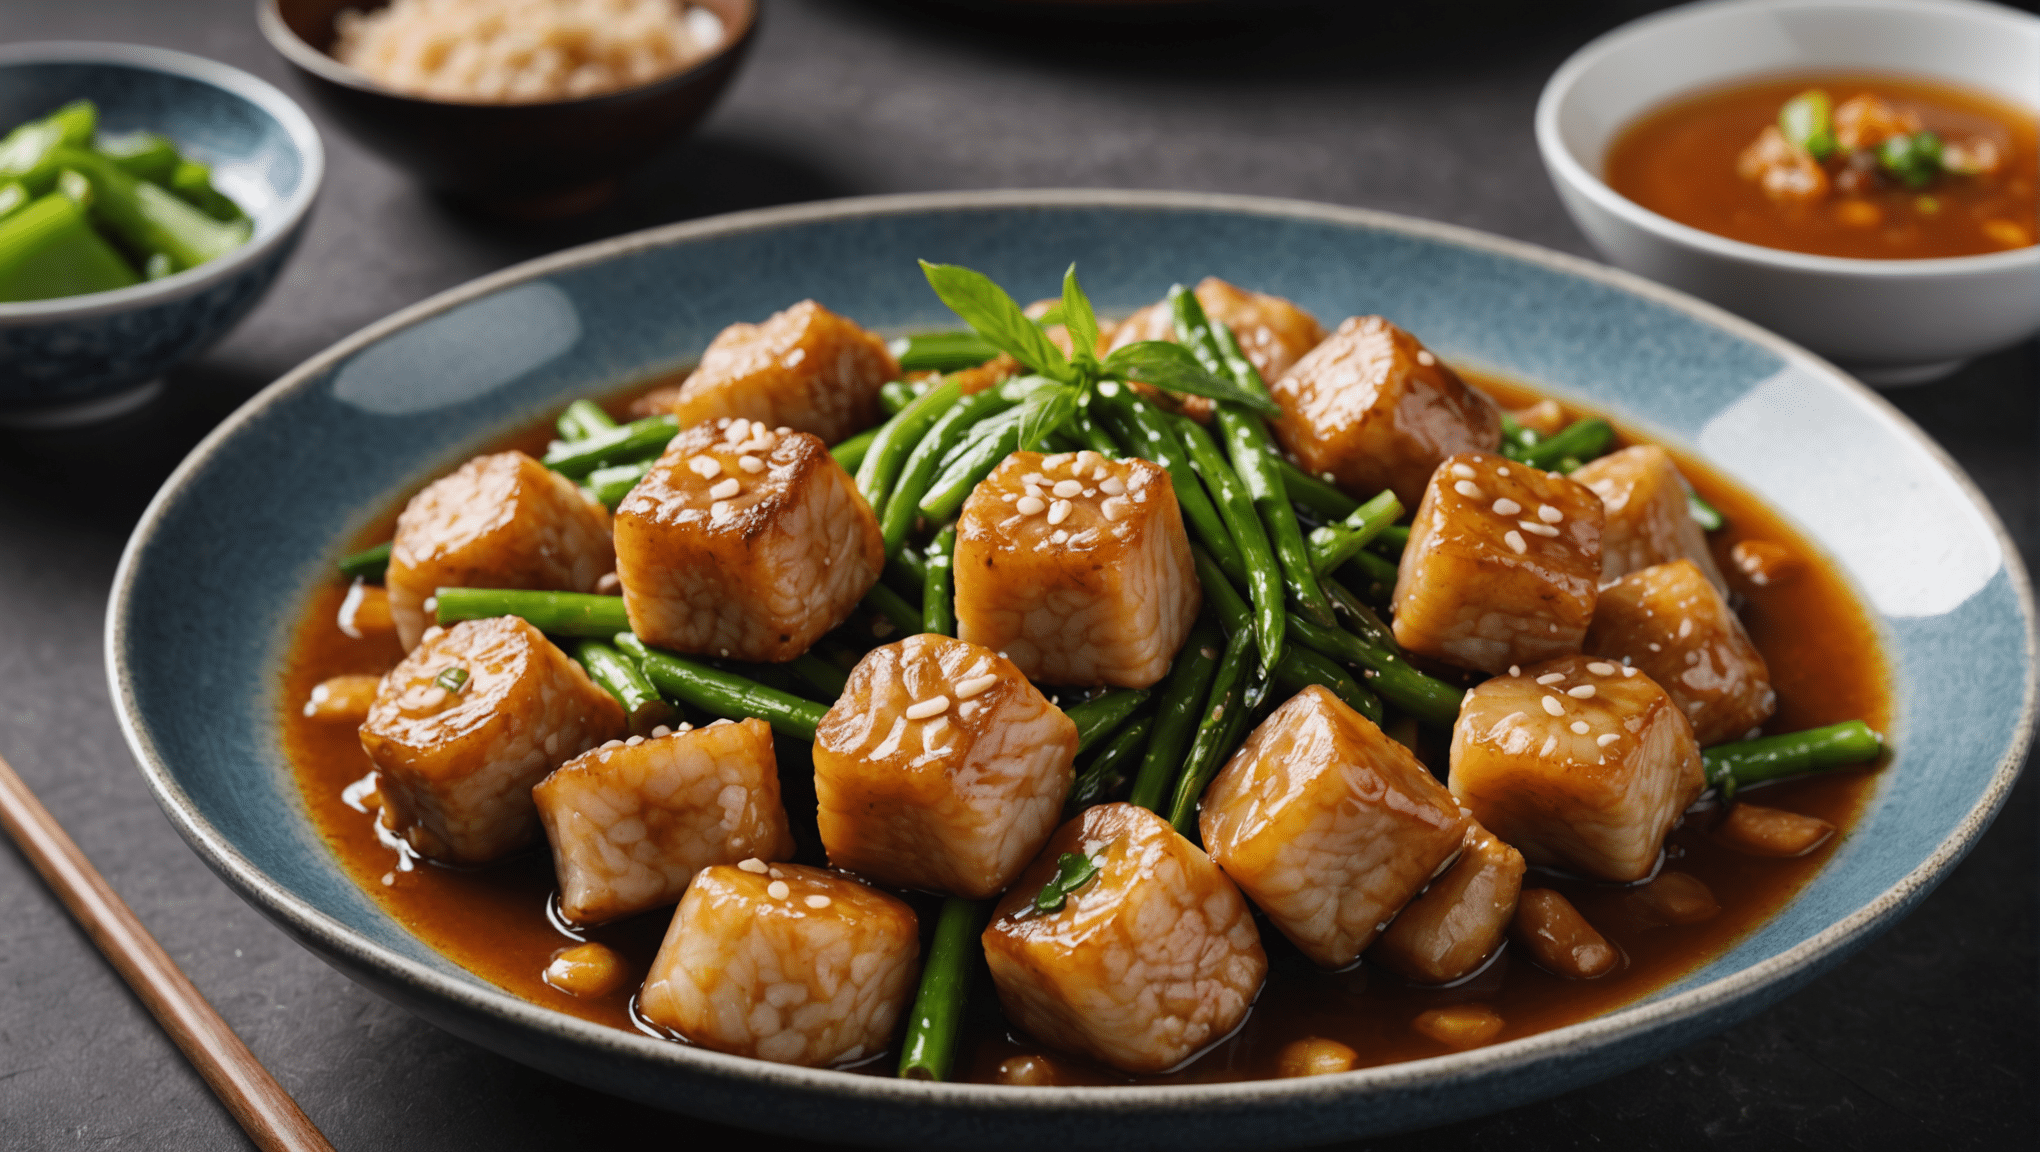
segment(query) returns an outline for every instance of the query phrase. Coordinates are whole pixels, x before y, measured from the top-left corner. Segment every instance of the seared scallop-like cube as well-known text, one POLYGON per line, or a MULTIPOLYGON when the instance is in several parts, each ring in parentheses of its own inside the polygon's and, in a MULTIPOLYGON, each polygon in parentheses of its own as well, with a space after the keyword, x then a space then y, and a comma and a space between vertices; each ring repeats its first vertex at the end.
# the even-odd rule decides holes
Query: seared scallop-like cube
POLYGON ((424 606, 439 587, 475 587, 590 592, 614 566, 609 517, 601 504, 587 497, 574 483, 519 451, 478 456, 415 495, 399 516, 386 577, 390 613, 405 649, 413 648, 431 622, 424 606))
POLYGON ((1312 475, 1330 475, 1343 489, 1363 499, 1387 487, 1408 507, 1416 505, 1439 462, 1456 453, 1495 451, 1500 443, 1500 411, 1486 396, 1469 386, 1413 336, 1379 316, 1351 317, 1271 385, 1272 393, 1287 415, 1271 425, 1278 440, 1312 475))
POLYGON ((879 422, 882 416, 877 395, 882 385, 901 374, 883 339, 809 299, 775 314, 762 324, 737 323, 726 328, 709 344, 698 367, 664 404, 685 427, 706 421, 743 418, 772 427, 784 426, 820 437, 831 445, 879 422))
POLYGON ((1609 581, 1650 566, 1682 559, 1691 561, 1716 588, 1728 587, 1710 552, 1705 532, 1693 518, 1688 505, 1689 487, 1667 451, 1654 445, 1640 445, 1618 451, 1585 464, 1570 475, 1572 479, 1589 487, 1602 501, 1605 516, 1602 537, 1602 581, 1609 581))
POLYGON ((627 723, 618 702, 530 624, 517 617, 500 617, 429 629, 419 645, 383 679, 360 734, 360 742, 377 769, 383 821, 423 855, 451 863, 472 864, 490 861, 529 842, 539 825, 531 788, 556 767, 591 747, 624 734, 627 723))
POLYGON ((639 995, 639 1009, 647 1019, 710 1049, 782 1063, 820 1067, 856 1063, 884 1051, 913 995, 918 973, 919 932, 916 915, 904 902, 846 876, 818 868, 752 859, 700 870, 682 898, 639 995))
POLYGON ((1496 674, 1516 665, 1578 652, 1595 609, 1600 571, 1601 505, 1595 493, 1567 478, 1493 455, 1475 453, 1452 457, 1441 465, 1425 490, 1401 558, 1393 604, 1395 637, 1405 649, 1463 667, 1496 674))
POLYGON ((1389 919, 1459 852, 1466 835, 1466 819, 1451 795, 1410 751, 1326 689, 1314 684, 1290 699, 1254 730, 1207 790, 1199 821, 1204 844, 1218 864, 1304 953, 1321 966, 1338 969, 1353 962, 1389 919))
POLYGON ((1014 452, 974 489, 961 512, 954 558, 955 609, 960 637, 1005 654, 1030 678, 1052 684, 1148 687, 1162 678, 1196 618, 1202 594, 1168 471, 1143 459, 1112 460, 1089 450, 1045 456, 1031 452, 1014 452))
POLYGON ((1481 825, 1519 850, 1529 863, 1558 867, 1595 879, 1629 883, 1651 874, 1666 835, 1704 788, 1702 761, 1690 725, 1669 694, 1637 669, 1581 655, 1530 665, 1484 682, 1468 692, 1454 728, 1450 754, 1450 790, 1481 825))
POLYGON ((884 562, 884 544, 876 518, 851 479, 815 435, 774 429, 740 418, 697 425, 676 436, 663 456, 618 508, 615 521, 617 570, 631 627, 648 644, 685 652, 762 662, 790 661, 844 620, 875 582, 884 562))
MULTIPOLYGON (((1327 337, 1319 320, 1287 299, 1278 296, 1246 290, 1215 277, 1205 277, 1193 292, 1209 319, 1226 325, 1234 334, 1242 351, 1266 381, 1276 380, 1300 358, 1327 337)), ((1108 350, 1141 341, 1176 341, 1173 308, 1166 299, 1138 310, 1111 332, 1108 350)), ((1210 410, 1211 400, 1195 396, 1179 397, 1182 410, 1201 419, 1210 410)))
POLYGON ((853 670, 841 696, 818 725, 813 750, 820 834, 832 864, 889 884, 973 898, 993 897, 1007 886, 1053 832, 1073 778, 1076 725, 1040 693, 1010 660, 975 644, 937 634, 924 634, 872 650, 853 670))
POLYGON ((599 923, 676 902, 700 868, 757 857, 771 862, 791 857, 795 847, 781 802, 770 726, 750 717, 739 722, 723 720, 704 728, 605 743, 560 766, 532 790, 552 849, 564 917, 577 924, 599 923))
POLYGON ((1520 852, 1470 821, 1463 850, 1449 868, 1405 907, 1368 951, 1368 958, 1414 981, 1427 984, 1447 984, 1476 972, 1501 945, 1514 917, 1526 864, 1520 852))
POLYGON ((981 940, 1007 1018, 1038 1040, 1132 1074, 1168 1070, 1231 1033, 1243 1019, 1265 976, 1268 964, 1247 904, 1223 871, 1158 815, 1134 805, 1115 803, 1092 807, 1062 826, 998 906, 981 940), (1035 898, 1058 873, 1064 854, 1079 854, 1097 867, 1094 876, 1066 896, 1058 910, 1038 910, 1035 898))
POLYGON ((1585 646, 1589 653, 1635 666, 1662 687, 1685 713, 1702 748, 1739 738, 1765 722, 1777 708, 1766 662, 1717 588, 1692 561, 1683 559, 1634 571, 1602 590, 1585 646))

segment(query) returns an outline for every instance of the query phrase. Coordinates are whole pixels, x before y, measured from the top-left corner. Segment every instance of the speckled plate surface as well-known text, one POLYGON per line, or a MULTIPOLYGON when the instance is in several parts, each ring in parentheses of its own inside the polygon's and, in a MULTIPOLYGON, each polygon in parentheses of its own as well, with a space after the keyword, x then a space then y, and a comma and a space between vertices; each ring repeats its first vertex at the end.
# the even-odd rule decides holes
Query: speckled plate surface
POLYGON ((424 302, 337 344, 259 394, 197 447, 155 498, 126 548, 108 611, 107 661, 122 725, 159 802, 202 857, 245 898, 342 971, 449 1030, 513 1058, 601 1090, 725 1122, 819 1138, 926 1147, 1200 1148, 1299 1145, 1435 1123, 1507 1107, 1628 1069, 1754 1013, 1835 964, 1912 908, 1968 851, 2009 792, 2029 740, 2035 705, 2032 610, 2026 572, 1993 512, 1943 453, 1883 401, 1820 360, 1723 312, 1628 275, 1480 233, 1364 211, 1283 201, 1144 192, 1003 192, 857 199, 720 217, 618 238, 516 267, 424 302), (1778 506, 1838 560, 1875 611, 1896 679, 1895 755, 1855 832, 1798 898, 1729 952, 1639 1003, 1584 1023, 1466 1053, 1311 1079, 1197 1086, 1048 1089, 918 1083, 752 1062, 589 1024, 512 997, 439 956, 383 913, 344 873, 310 824, 279 746, 279 672, 299 608, 353 531, 407 489, 563 402, 693 360, 719 329, 810 296, 882 330, 953 326, 914 265, 916 256, 973 265, 1025 295, 1049 295, 1072 258, 1101 309, 1124 313, 1206 273, 1287 295, 1324 318, 1380 311, 1445 355, 1582 401, 1698 453, 1778 506))

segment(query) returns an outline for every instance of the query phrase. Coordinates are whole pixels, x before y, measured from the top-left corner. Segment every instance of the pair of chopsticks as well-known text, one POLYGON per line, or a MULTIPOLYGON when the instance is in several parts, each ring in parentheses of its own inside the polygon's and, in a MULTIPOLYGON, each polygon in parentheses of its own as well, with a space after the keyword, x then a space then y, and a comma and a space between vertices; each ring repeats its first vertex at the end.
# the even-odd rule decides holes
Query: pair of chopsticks
POLYGON ((156 941, 7 762, 0 757, 0 824, 179 1048, 192 1063, 256 1145, 266 1152, 334 1152, 328 1142, 156 941))

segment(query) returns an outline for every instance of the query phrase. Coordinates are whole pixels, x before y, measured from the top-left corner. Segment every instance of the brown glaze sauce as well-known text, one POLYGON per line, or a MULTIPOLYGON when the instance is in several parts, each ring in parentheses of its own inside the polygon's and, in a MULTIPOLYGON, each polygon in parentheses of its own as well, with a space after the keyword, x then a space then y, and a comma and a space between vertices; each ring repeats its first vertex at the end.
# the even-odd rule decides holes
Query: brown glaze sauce
MULTIPOLYGON (((1134 1077, 1046 1051, 1006 1025, 981 962, 955 1064, 957 1079, 997 1083, 999 1063, 1017 1055, 1048 1055, 1060 1084, 1194 1083, 1274 1077, 1281 1047, 1307 1035, 1335 1039, 1356 1050, 1363 1067, 1452 1052, 1411 1027, 1420 1012, 1453 1004, 1479 1004, 1504 1018, 1496 1043, 1585 1020, 1646 996, 1722 953, 1783 906, 1817 873, 1856 820, 1875 785, 1875 768, 1770 786, 1754 794, 1756 802, 1826 819, 1842 833, 1802 859, 1778 860, 1742 855, 1716 844, 1705 832, 1708 814, 1696 813, 1668 839, 1666 866, 1703 880, 1721 903, 1721 913, 1700 924, 1652 928, 1631 910, 1629 890, 1532 871, 1524 885, 1559 889, 1624 955, 1618 971, 1590 983, 1564 980, 1540 970, 1510 944, 1479 974, 1450 988, 1418 987, 1365 961, 1341 973, 1319 971, 1262 919, 1261 936, 1271 961, 1270 976, 1248 1020, 1236 1033, 1169 1075, 1134 1077)), ((616 948, 642 979, 671 915, 663 910, 568 936, 547 914, 554 885, 550 856, 543 845, 488 867, 457 869, 409 859, 376 836, 373 816, 343 795, 372 771, 352 726, 311 721, 298 711, 314 685, 333 675, 386 672, 402 655, 392 634, 348 638, 333 623, 347 586, 339 581, 311 592, 283 675, 283 740, 310 815, 346 871, 394 919, 448 958, 516 996, 597 1023, 632 1030, 634 984, 603 998, 579 999, 546 985, 541 974, 551 957, 584 937, 616 948)), ((1875 626, 1853 590, 1831 563, 1757 499, 1689 456, 1675 453, 1688 479, 1730 522, 1711 539, 1719 564, 1745 598, 1742 620, 1768 661, 1780 704, 1766 731, 1791 731, 1859 717, 1886 733, 1893 712, 1875 626), (1784 543, 1806 561, 1792 579, 1759 588, 1739 576, 1729 550, 1743 538, 1784 543)), ((786 799, 797 830, 812 799, 804 749, 780 749, 786 799)), ((1507 406, 1526 406, 1541 397, 1521 384, 1469 373, 1467 378, 1507 406)), ((550 429, 537 427, 493 446, 541 451, 550 429)), ((910 893, 925 934, 933 930, 936 899, 910 893)), ((389 538, 394 509, 361 534, 361 546, 389 538)), ((1442 776, 1445 742, 1430 733, 1422 753, 1442 776)), ((856 1070, 892 1075, 891 1054, 856 1070)), ((801 861, 823 864, 807 834, 801 861)), ((1594 414, 1567 404, 1568 417, 1594 414)))

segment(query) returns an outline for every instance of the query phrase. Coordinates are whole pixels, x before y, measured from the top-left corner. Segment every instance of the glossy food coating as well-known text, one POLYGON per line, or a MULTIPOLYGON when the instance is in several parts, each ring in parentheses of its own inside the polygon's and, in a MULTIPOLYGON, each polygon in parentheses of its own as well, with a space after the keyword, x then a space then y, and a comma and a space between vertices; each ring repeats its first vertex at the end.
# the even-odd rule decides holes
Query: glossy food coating
MULTIPOLYGON (((1326 332, 1316 318, 1283 297, 1246 290, 1216 277, 1206 277, 1197 284, 1193 292, 1208 318, 1231 329, 1245 356, 1267 382, 1280 378, 1295 362, 1326 338, 1326 332)), ((1111 332, 1107 350, 1142 341, 1177 341, 1172 307, 1166 299, 1138 310, 1111 332)), ((1209 414, 1212 402, 1206 398, 1186 395, 1176 398, 1182 411, 1202 420, 1209 414)))
POLYGON ((429 629, 419 645, 384 678, 359 739, 378 772, 383 821, 426 857, 459 864, 484 863, 526 844, 539 827, 531 788, 560 764, 595 745, 624 734, 626 722, 620 705, 529 623, 515 617, 500 617, 429 629))
POLYGON ((1255 730, 1206 791, 1199 826, 1205 846, 1220 866, 1303 952, 1322 967, 1337 968, 1353 963, 1387 921, 1460 851, 1468 824, 1455 799, 1412 754, 1324 687, 1312 685, 1288 700, 1255 730))
POLYGON ((795 847, 781 802, 770 726, 750 718, 657 736, 604 743, 559 767, 532 790, 552 848, 563 916, 576 923, 598 923, 676 902, 699 868, 756 857, 773 862, 791 857, 795 847))
POLYGON ((414 495, 398 518, 386 579, 390 614, 408 651, 432 623, 423 607, 438 587, 475 587, 590 592, 615 565, 608 513, 569 480, 519 451, 478 456, 414 495))
POLYGON ((1500 411, 1486 396, 1469 386, 1411 335, 1380 316, 1351 317, 1270 386, 1287 416, 1271 424, 1278 441, 1313 475, 1328 474, 1351 495, 1363 499, 1390 487, 1406 507, 1416 505, 1439 462, 1456 453, 1494 451, 1500 444, 1500 411))
POLYGON ((813 434, 779 431, 742 419, 697 425, 682 432, 616 511, 617 572, 632 628, 647 644, 679 651, 759 662, 790 661, 845 619, 877 578, 883 564, 883 540, 875 517, 851 478, 813 434))
POLYGON ((883 384, 900 377, 900 370, 883 339, 809 299, 773 315, 762 324, 737 323, 726 328, 709 344, 698 367, 677 390, 651 401, 677 416, 683 428, 706 421, 741 417, 773 427, 786 426, 833 444, 880 422, 878 391, 883 384))
POLYGON ((1687 500, 1690 489, 1668 452, 1654 445, 1640 445, 1621 450, 1585 464, 1570 475, 1572 479, 1589 487, 1602 499, 1604 514, 1602 541, 1602 581, 1613 580, 1640 569, 1680 559, 1690 560, 1715 587, 1725 590, 1727 586, 1711 554, 1704 529, 1692 518, 1687 500))
POLYGON ((1212 860, 1151 811, 1117 802, 1093 807, 1061 827, 999 905, 982 939, 1001 1003, 1009 1019, 1038 1040, 1133 1073, 1159 1072, 1174 1067, 1230 1033, 1243 1020, 1267 972, 1267 962, 1246 901, 1212 860), (1027 914, 1035 895, 1055 873, 1063 853, 1080 853, 1098 864, 1097 875, 1050 914, 1027 914))
POLYGON ((1646 675, 1611 662, 1576 655, 1522 667, 1519 674, 1494 677, 1468 692, 1454 730, 1450 754, 1450 789, 1480 824, 1518 849, 1529 863, 1559 867, 1596 879, 1628 883, 1651 874, 1666 834, 1705 787, 1701 759, 1688 722, 1670 697, 1646 675))
POLYGON ((813 751, 820 832, 832 864, 889 884, 984 899, 1004 890, 1053 832, 1073 778, 1077 726, 1043 697, 1012 662, 977 645, 937 634, 924 634, 872 650, 853 670, 841 696, 818 725, 813 751))
POLYGON ((786 1064, 829 1066, 858 1062, 884 1051, 912 995, 918 974, 919 937, 916 915, 904 902, 840 874, 806 866, 748 861, 702 869, 683 896, 639 996, 643 1016, 707 1048, 786 1064))
POLYGON ((1513 920, 1526 866, 1523 855, 1476 823, 1469 822, 1464 847, 1452 865, 1404 908, 1368 952, 1369 959, 1421 984, 1448 984, 1478 971, 1502 943, 1513 920))
POLYGON ((1493 455, 1469 454, 1446 460, 1426 486, 1401 558, 1393 605, 1395 638, 1407 650, 1463 667, 1491 673, 1580 650, 1596 604, 1600 565, 1601 505, 1595 493, 1565 477, 1493 455))
POLYGON ((1720 592, 1693 563, 1684 559, 1634 571, 1601 591, 1594 621, 1585 643, 1588 653, 1632 664, 1660 685, 1686 714, 1701 747, 1743 738, 1766 721, 1776 709, 1776 694, 1770 682, 1767 663, 1720 592))
POLYGON ((1161 679, 1197 616, 1202 594, 1168 471, 1143 459, 1112 460, 1089 450, 1045 456, 1031 452, 1014 452, 972 491, 960 515, 954 561, 955 605, 960 637, 1007 655, 1028 677, 1051 684, 1147 687, 1161 679))

